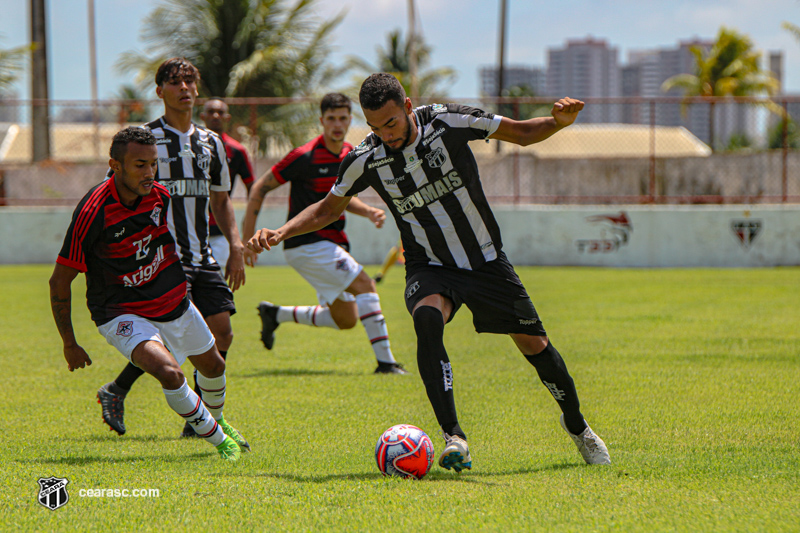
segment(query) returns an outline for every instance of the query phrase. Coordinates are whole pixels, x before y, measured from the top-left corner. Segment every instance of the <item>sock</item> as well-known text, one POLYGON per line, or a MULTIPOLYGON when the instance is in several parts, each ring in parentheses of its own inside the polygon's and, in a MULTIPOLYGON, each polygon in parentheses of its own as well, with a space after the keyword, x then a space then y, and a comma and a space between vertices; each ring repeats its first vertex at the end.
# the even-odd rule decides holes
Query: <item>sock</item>
POLYGON ((162 389, 165 395, 168 405, 184 419, 191 424, 197 434, 215 446, 223 442, 226 437, 214 418, 210 414, 203 404, 199 397, 189 388, 185 379, 183 385, 178 389, 174 390, 162 389))
POLYGON ((227 356, 228 350, 218 350, 220 354, 224 361, 225 360, 227 356))
MULTIPOLYGON (((129 392, 133 384, 138 378, 144 374, 143 370, 129 362, 119 375, 114 381, 115 385, 124 391, 123 394, 129 392)), ((112 390, 112 392, 117 393, 116 391, 112 390)))
POLYGON ((381 311, 380 300, 377 293, 362 293, 355 297, 359 317, 370 341, 377 360, 386 363, 394 363, 396 362, 391 351, 388 336, 388 329, 386 325, 385 318, 381 311))
POLYGON ((564 422, 568 430, 577 436, 587 427, 583 416, 580 410, 580 404, 574 383, 559 352, 553 346, 551 342, 547 347, 537 355, 525 355, 526 359, 534 366, 542 382, 550 391, 564 415, 564 422))
POLYGON ((226 394, 226 377, 224 373, 220 376, 215 378, 209 378, 198 372, 195 376, 197 384, 201 391, 200 395, 204 404, 215 420, 221 420, 226 394))
POLYGON ((419 371, 438 422, 444 432, 450 435, 457 435, 466 439, 465 435, 458 423, 453 392, 453 375, 451 365, 443 343, 444 321, 441 311, 429 306, 422 306, 415 311, 413 317, 414 326, 417 336, 417 358, 419 371))
POLYGON ((321 306, 280 306, 276 316, 277 323, 290 322, 295 322, 301 324, 319 327, 326 327, 335 329, 339 329, 331 315, 330 309, 326 306, 321 306))

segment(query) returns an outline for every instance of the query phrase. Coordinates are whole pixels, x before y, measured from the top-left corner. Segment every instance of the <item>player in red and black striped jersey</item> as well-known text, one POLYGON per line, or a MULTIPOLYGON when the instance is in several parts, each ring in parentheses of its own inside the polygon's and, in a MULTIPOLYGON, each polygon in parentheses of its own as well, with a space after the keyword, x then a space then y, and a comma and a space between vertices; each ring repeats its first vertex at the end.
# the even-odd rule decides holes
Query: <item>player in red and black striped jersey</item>
MULTIPOLYGON (((240 178, 248 193, 255 179, 252 164, 244 146, 226 133, 227 124, 231 117, 227 104, 218 98, 213 98, 206 101, 200 116, 207 128, 219 135, 225 148, 231 183, 229 195, 233 193, 237 177, 240 178)), ((227 264, 227 260, 229 256, 229 244, 216 222, 213 213, 209 214, 209 243, 214 259, 221 265, 227 264)))
POLYGON ((86 274, 88 307, 100 333, 132 363, 160 381, 169 406, 196 428, 196 432, 215 446, 224 459, 237 460, 241 451, 232 433, 238 433, 223 418, 225 379, 225 363, 215 345, 214 338, 199 312, 187 297, 187 281, 166 222, 170 196, 166 188, 155 182, 158 155, 155 136, 144 128, 126 128, 115 135, 110 151, 113 176, 93 188, 77 205, 50 281, 51 307, 64 347, 64 355, 70 371, 90 365, 92 360, 75 339, 71 318, 71 283, 81 271, 86 274), (188 386, 180 367, 186 358, 190 359, 203 386, 203 401, 188 386))
MULTIPOLYGON (((259 311, 262 322, 262 341, 267 349, 272 349, 275 330, 281 322, 294 322, 311 326, 350 330, 360 320, 366 331, 378 364, 375 373, 407 373, 394 359, 390 347, 387 328, 374 282, 348 252, 350 244, 344 231, 345 224, 344 213, 335 220, 317 231, 286 240, 284 250, 287 262, 317 290, 319 306, 278 306, 268 302, 260 302, 259 311)), ((291 183, 289 215, 290 220, 307 207, 325 198, 336 181, 339 165, 353 147, 344 140, 351 121, 351 101, 345 96, 336 92, 324 96, 320 104, 323 134, 291 152, 256 182, 251 191, 243 225, 243 235, 248 238, 255 232, 255 222, 266 194, 287 182, 291 183)), ((379 229, 386 218, 384 212, 356 200, 348 205, 348 211, 369 218, 379 229)), ((246 254, 245 259, 252 267, 255 263, 256 254, 246 254)))

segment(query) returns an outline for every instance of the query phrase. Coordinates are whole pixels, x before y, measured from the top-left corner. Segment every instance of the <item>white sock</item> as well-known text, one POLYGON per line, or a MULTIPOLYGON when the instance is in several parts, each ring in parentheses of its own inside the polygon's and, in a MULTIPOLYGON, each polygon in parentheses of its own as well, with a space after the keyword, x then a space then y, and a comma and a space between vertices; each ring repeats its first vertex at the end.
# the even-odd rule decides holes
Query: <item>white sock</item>
POLYGON ((372 345, 376 358, 379 362, 392 363, 396 362, 391 351, 388 336, 388 330, 381 309, 379 297, 377 293, 362 293, 355 297, 359 316, 363 326, 372 345))
POLYGON ((329 306, 280 306, 278 310, 276 319, 278 323, 289 322, 295 322, 301 324, 318 327, 326 327, 335 329, 339 329, 332 317, 329 306))
POLYGON ((196 375, 197 383, 200 389, 203 402, 205 406, 215 420, 221 420, 226 394, 226 376, 224 372, 220 377, 213 378, 209 378, 203 375, 199 371, 196 375))
POLYGON ((162 389, 165 395, 168 405, 188 422, 192 425, 197 434, 215 446, 223 442, 226 437, 222 430, 215 420, 211 415, 195 392, 189 388, 185 379, 183 385, 178 389, 174 390, 162 389))

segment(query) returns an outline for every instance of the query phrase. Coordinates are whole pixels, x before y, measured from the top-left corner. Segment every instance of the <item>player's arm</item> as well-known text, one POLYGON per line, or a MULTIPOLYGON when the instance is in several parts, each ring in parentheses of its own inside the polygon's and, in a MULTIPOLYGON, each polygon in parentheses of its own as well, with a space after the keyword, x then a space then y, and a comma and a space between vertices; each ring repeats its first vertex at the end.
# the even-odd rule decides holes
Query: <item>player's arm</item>
MULTIPOLYGON (((242 226, 242 240, 246 242, 249 239, 254 235, 256 222, 264 200, 267 194, 281 185, 270 170, 253 183, 249 190, 248 201, 242 226)), ((251 267, 255 266, 257 255, 247 247, 244 253, 245 263, 251 267)))
POLYGON ((368 205, 357 198, 352 197, 346 209, 350 213, 367 218, 374 223, 377 228, 381 228, 384 224, 386 217, 385 212, 381 209, 375 208, 368 205))
POLYGON ((63 352, 70 371, 93 364, 87 353, 76 341, 71 316, 71 283, 77 276, 79 272, 77 269, 57 263, 49 282, 51 307, 54 319, 63 343, 63 352))
POLYGON ((274 230, 265 228, 256 231, 254 235, 247 243, 247 247, 258 254, 269 249, 290 237, 307 233, 321 229, 339 219, 353 197, 347 196, 337 196, 329 192, 323 200, 309 206, 278 229, 274 230))
POLYGON ((571 98, 564 98, 557 101, 552 108, 550 117, 538 117, 522 121, 513 120, 503 116, 501 122, 496 131, 488 137, 492 139, 496 139, 524 146, 536 143, 545 140, 560 130, 572 124, 584 106, 584 102, 571 98))
POLYGON ((244 248, 235 219, 234 209, 228 191, 209 191, 211 209, 221 231, 228 241, 230 248, 230 256, 225 271, 225 277, 231 290, 235 291, 245 283, 245 278, 243 252, 244 248))

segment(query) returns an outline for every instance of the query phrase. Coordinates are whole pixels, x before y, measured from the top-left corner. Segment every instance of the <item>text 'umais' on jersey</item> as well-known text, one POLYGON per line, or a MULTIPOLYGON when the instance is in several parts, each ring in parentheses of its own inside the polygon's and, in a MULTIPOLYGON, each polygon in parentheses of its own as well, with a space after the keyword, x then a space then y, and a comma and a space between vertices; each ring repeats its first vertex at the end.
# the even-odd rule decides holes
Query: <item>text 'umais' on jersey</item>
MULTIPOLYGON (((279 183, 291 182, 290 201, 287 221, 294 217, 307 207, 325 198, 337 179, 340 163, 352 149, 352 145, 345 142, 339 154, 334 154, 326 148, 322 134, 304 145, 293 150, 270 170, 279 183)), ((288 249, 307 244, 327 240, 349 249, 349 242, 344 231, 345 217, 343 213, 338 220, 317 231, 284 240, 284 248, 288 249)))
POLYGON ((138 198, 132 207, 120 203, 113 176, 91 189, 76 207, 61 250, 57 259, 57 263, 85 272, 87 288, 86 297, 92 320, 99 326, 122 314, 133 314, 155 320, 167 321, 179 317, 188 307, 186 278, 175 250, 175 242, 166 224, 166 217, 171 197, 165 188, 156 182, 148 196, 138 198))
POLYGON ((416 108, 413 112, 419 132, 413 143, 401 151, 391 152, 373 132, 343 160, 337 182, 332 193, 338 196, 353 196, 371 186, 382 198, 394 217, 401 235, 406 263, 411 266, 416 263, 449 266, 466 269, 476 269, 497 258, 502 246, 500 232, 481 185, 476 161, 468 145, 469 141, 486 138, 497 130, 502 118, 472 107, 455 104, 435 104, 416 108))

